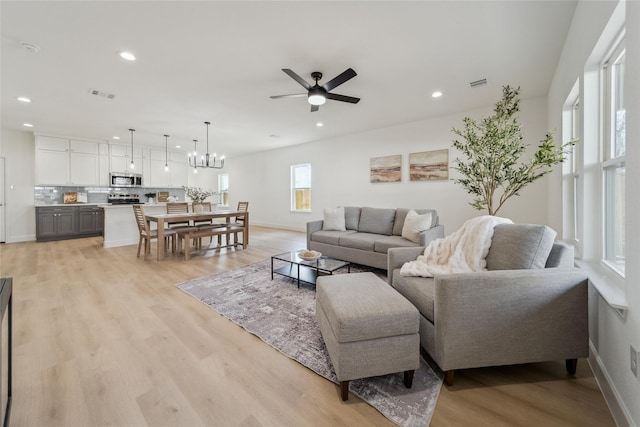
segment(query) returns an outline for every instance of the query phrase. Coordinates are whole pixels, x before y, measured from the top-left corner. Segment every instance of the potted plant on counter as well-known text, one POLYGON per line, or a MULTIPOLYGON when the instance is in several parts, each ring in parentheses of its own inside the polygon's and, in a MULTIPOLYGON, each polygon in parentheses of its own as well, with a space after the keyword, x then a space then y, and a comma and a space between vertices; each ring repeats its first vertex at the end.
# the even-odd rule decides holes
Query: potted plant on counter
POLYGON ((147 203, 152 204, 154 203, 154 199, 156 195, 156 193, 144 193, 145 197, 147 197, 147 203))

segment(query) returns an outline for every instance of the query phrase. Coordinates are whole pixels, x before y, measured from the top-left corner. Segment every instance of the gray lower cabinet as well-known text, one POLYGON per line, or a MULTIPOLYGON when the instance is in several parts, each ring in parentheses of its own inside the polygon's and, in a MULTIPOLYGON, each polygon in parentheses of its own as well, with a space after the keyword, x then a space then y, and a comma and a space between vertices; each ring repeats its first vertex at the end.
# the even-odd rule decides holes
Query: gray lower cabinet
POLYGON ((103 230, 104 214, 103 208, 87 206, 89 207, 78 207, 78 233, 83 234, 101 235, 103 230))
POLYGON ((95 206, 62 206, 60 207, 36 207, 36 238, 37 242, 68 239, 92 236, 98 236, 102 235, 104 214, 102 209, 95 206))

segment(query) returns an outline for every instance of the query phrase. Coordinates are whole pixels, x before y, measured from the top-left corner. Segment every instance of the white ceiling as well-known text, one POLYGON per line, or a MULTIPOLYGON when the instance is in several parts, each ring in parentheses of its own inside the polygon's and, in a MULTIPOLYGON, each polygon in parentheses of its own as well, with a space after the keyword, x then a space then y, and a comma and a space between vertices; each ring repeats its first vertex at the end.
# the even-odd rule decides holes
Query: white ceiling
POLYGON ((164 146, 164 133, 170 134, 169 143, 191 151, 195 138, 203 152, 206 130, 203 121, 211 121, 210 150, 228 157, 394 125, 494 104, 500 96, 502 85, 521 86, 522 98, 546 95, 576 6, 576 1, 419 1, 333 2, 317 1, 281 2, 94 1, 36 2, 3 0, 0 4, 2 38, 1 63, 2 128, 24 130, 23 122, 34 123, 33 132, 106 140, 119 135, 123 142, 130 143, 128 128, 136 128, 135 144, 164 146), (280 70, 289 67, 311 83, 311 71, 322 71, 324 83, 351 66, 359 75, 331 92, 362 98, 358 105, 329 101, 313 114, 305 98, 271 100, 268 96, 304 92, 301 86, 280 70), (138 61, 128 63, 117 55, 125 49, 134 53, 138 61), (88 94, 90 88, 117 95, 112 100, 88 94), (21 41, 40 46, 38 54, 24 50, 21 41), (471 89, 469 82, 486 77, 488 85, 471 89), (16 101, 18 95, 32 98, 30 105, 16 101), (437 89, 445 94, 437 100, 429 95, 437 89), (324 127, 315 127, 322 120, 324 127))

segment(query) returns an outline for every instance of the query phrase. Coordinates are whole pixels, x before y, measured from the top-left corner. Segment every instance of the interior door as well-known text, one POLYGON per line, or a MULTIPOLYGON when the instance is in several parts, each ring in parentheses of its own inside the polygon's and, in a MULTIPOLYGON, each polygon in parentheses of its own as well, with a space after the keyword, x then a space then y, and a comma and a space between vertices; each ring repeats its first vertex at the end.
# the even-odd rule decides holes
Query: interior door
POLYGON ((4 243, 6 241, 6 237, 5 233, 6 227, 5 220, 6 222, 6 215, 5 211, 6 207, 5 198, 5 159, 0 157, 0 243, 4 243))

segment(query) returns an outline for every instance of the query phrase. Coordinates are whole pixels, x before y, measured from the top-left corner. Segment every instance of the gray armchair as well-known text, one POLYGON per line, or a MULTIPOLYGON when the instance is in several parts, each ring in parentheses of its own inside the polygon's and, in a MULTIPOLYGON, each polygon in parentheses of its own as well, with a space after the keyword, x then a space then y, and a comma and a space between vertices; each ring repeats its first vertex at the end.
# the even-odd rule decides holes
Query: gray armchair
POLYGON ((443 275, 433 278, 400 276, 399 269, 406 262, 415 259, 425 248, 393 248, 388 251, 388 275, 390 284, 416 306, 420 312, 420 331, 421 345, 445 373, 445 382, 452 385, 455 370, 460 369, 525 363, 564 359, 569 373, 574 375, 578 358, 588 357, 587 277, 581 270, 573 267, 573 248, 558 242, 553 243, 554 231, 544 226, 507 224, 494 227, 494 236, 487 260, 488 271, 443 275), (533 229, 545 232, 551 230, 551 237, 533 233, 533 229))

